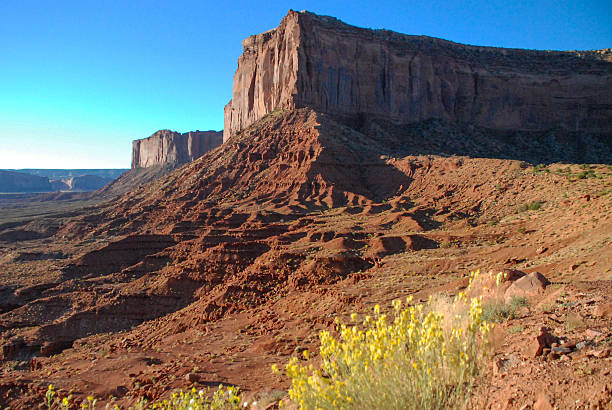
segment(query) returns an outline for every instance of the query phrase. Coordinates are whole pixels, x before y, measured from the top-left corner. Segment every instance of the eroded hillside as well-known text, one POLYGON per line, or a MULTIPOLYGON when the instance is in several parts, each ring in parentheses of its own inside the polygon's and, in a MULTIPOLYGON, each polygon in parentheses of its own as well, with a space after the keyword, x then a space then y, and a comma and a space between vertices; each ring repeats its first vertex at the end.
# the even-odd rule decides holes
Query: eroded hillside
MULTIPOLYGON (((455 294, 466 286, 469 270, 510 269, 544 273, 554 284, 549 291, 562 292, 579 306, 583 299, 592 300, 584 309, 611 303, 610 195, 612 172, 608 166, 555 164, 535 167, 517 160, 455 156, 399 154, 402 138, 388 135, 382 143, 315 111, 305 109, 271 114, 227 142, 228 149, 218 149, 160 179, 80 216, 54 219, 55 228, 38 237, 21 237, 14 232, 36 229, 33 225, 4 227, 2 255, 3 278, 1 327, 3 363, 16 363, 1 379, 4 402, 14 406, 34 404, 50 383, 78 394, 92 393, 101 398, 118 397, 123 404, 134 403, 137 397, 160 398, 173 388, 231 383, 252 392, 286 388, 286 382, 268 371, 271 363, 283 364, 296 350, 317 350, 316 331, 334 328, 334 318, 409 295, 425 301, 433 293, 455 294)), ((505 334, 513 339, 511 354, 522 358, 521 345, 529 342, 541 325, 565 320, 561 312, 542 313, 534 307, 520 322, 525 332, 505 334)), ((595 371, 578 379, 573 397, 588 399, 592 386, 600 386, 609 361, 588 362, 595 371)), ((586 327, 607 334, 611 319, 582 315, 586 327)), ((566 378, 553 364, 549 377, 566 378)), ((536 400, 536 389, 520 392, 536 400)), ((553 392, 551 398, 561 404, 564 397, 553 392)), ((507 330, 517 325, 512 322, 501 326, 507 330)), ((521 365, 532 366, 528 356, 521 365)))

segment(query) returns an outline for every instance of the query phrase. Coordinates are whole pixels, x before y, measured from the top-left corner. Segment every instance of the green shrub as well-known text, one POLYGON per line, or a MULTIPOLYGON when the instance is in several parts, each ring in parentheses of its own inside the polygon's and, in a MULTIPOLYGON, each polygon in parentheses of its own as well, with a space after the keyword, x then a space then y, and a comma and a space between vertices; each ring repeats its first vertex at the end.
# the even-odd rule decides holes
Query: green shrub
POLYGON ((579 179, 596 178, 597 176, 594 170, 584 170, 575 176, 579 179))
POLYGON ((551 170, 547 168, 545 164, 539 164, 534 167, 533 172, 536 173, 544 172, 549 173, 550 171, 551 170))
POLYGON ((533 201, 527 204, 523 204, 519 206, 518 211, 519 212, 523 212, 529 210, 538 210, 542 207, 542 202, 538 200, 539 201, 533 201))
POLYGON ((488 302, 483 305, 483 320, 492 323, 499 323, 511 319, 517 318, 519 308, 528 306, 527 298, 523 297, 518 297, 514 296, 509 303, 505 303, 502 298, 488 302))

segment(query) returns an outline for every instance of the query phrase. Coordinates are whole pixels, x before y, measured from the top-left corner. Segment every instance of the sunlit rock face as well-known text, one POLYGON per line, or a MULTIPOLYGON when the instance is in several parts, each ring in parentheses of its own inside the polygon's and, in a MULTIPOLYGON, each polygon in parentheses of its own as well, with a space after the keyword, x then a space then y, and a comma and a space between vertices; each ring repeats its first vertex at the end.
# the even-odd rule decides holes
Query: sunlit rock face
POLYGON ((145 168, 160 165, 166 165, 177 166, 194 160, 221 144, 223 135, 222 131, 199 131, 183 133, 184 134, 168 130, 160 130, 147 138, 133 141, 132 164, 132 168, 145 168))
POLYGON ((224 140, 272 111, 306 107, 352 120, 382 119, 400 123, 410 123, 433 118, 467 123, 498 130, 542 131, 552 129, 601 133, 612 133, 612 54, 610 50, 575 52, 545 51, 469 46, 431 37, 406 35, 384 30, 372 30, 353 27, 334 18, 311 13, 290 11, 276 29, 250 37, 243 41, 244 52, 240 57, 234 78, 232 99, 225 108, 224 140))

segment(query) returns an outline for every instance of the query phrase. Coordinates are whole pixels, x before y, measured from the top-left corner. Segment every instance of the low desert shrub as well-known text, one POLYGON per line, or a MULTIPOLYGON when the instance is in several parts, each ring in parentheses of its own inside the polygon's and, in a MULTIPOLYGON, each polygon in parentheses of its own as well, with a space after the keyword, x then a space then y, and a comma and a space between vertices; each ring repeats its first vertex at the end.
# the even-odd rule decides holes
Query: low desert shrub
POLYGON ((595 171, 588 169, 590 170, 584 170, 577 174, 576 177, 579 179, 597 178, 597 173, 596 175, 595 171))
POLYGON ((516 296, 511 299, 509 303, 504 302, 503 298, 494 299, 488 302, 483 305, 483 319, 488 322, 493 323, 499 323, 511 319, 517 318, 519 309, 528 305, 527 299, 524 297, 518 297, 516 296))
POLYGON ((518 325, 511 328, 510 328, 508 332, 512 334, 519 333, 520 333, 524 332, 525 328, 523 325, 518 325))
POLYGON ((483 310, 480 298, 468 299, 463 292, 452 303, 453 309, 441 313, 432 302, 410 306, 411 298, 405 308, 399 300, 394 301, 392 317, 380 312, 380 307, 376 305, 372 316, 368 315, 361 319, 357 314, 351 315, 352 324, 348 325, 338 322, 339 338, 326 331, 320 333, 320 345, 321 366, 315 368, 313 364, 302 365, 297 358, 291 359, 285 370, 291 380, 290 397, 301 409, 357 409, 374 408, 397 409, 454 408, 467 406, 474 379, 486 352, 485 345, 491 326, 483 320, 483 310))
MULTIPOLYGON (((242 402, 238 387, 225 387, 221 384, 218 389, 212 394, 212 399, 208 389, 199 391, 194 388, 190 391, 179 391, 172 394, 170 398, 160 401, 149 403, 145 400, 141 400, 136 406, 129 409, 140 410, 158 409, 163 410, 228 410, 239 409, 242 402)), ((57 393, 53 385, 50 385, 46 394, 46 406, 48 410, 70 409, 78 407, 80 405, 74 402, 72 396, 60 397, 57 393)), ((79 408, 90 410, 95 410, 97 401, 94 397, 90 396, 81 403, 79 408)), ((105 409, 121 409, 117 406, 107 405, 105 409)))
POLYGON ((539 173, 543 172, 548 173, 550 172, 550 169, 544 164, 539 164, 535 166, 533 170, 533 173, 539 173))
POLYGON ((539 201, 533 201, 529 203, 523 204, 518 207, 518 212, 524 212, 528 210, 538 210, 542 207, 542 202, 538 200, 539 201))
POLYGON ((139 403, 134 410, 147 410, 151 409, 170 410, 222 410, 239 409, 242 402, 238 387, 225 387, 221 384, 210 399, 209 390, 202 390, 198 391, 194 388, 190 391, 173 393, 169 399, 149 404, 145 401, 139 403))

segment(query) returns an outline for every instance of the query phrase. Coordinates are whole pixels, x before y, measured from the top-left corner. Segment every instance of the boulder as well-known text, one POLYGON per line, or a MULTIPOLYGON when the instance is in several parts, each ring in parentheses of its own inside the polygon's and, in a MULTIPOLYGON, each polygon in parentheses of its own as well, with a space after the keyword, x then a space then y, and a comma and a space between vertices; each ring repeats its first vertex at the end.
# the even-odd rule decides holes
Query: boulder
POLYGON ((553 343, 559 343, 559 339, 555 336, 550 333, 550 328, 542 327, 538 336, 533 340, 527 344, 525 353, 529 357, 537 357, 542 355, 545 349, 550 349, 553 343))
POLYGON ((540 272, 533 272, 528 275, 523 277, 512 283, 512 285, 505 291, 504 298, 507 303, 510 302, 513 297, 531 297, 539 295, 543 293, 545 289, 550 283, 540 272))

